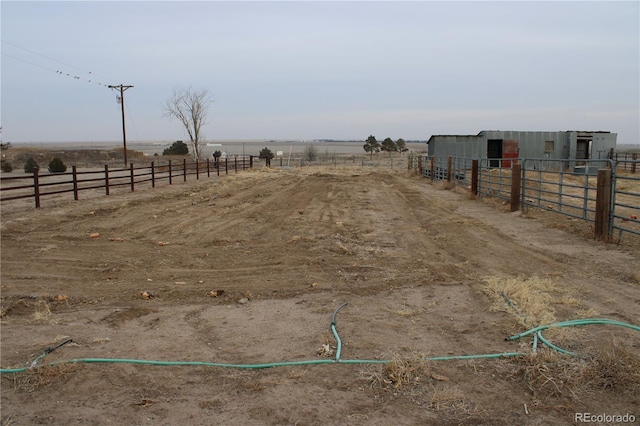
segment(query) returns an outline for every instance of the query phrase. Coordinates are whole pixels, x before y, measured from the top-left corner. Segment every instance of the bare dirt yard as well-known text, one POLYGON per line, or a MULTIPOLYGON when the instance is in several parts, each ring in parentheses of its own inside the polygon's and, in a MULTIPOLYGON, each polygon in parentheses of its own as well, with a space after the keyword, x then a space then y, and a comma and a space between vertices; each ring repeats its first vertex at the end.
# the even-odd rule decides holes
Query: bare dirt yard
POLYGON ((3 206, 1 226, 1 368, 35 367, 22 372, 0 375, 2 425, 60 424, 197 425, 226 424, 311 425, 574 424, 575 413, 640 416, 640 332, 607 324, 547 329, 543 336, 554 344, 581 356, 562 355, 538 342, 534 353, 532 335, 511 342, 504 339, 538 325, 584 318, 605 318, 640 325, 640 257, 636 248, 603 243, 549 226, 527 214, 507 212, 502 205, 472 199, 468 194, 442 189, 403 171, 306 169, 260 170, 73 202, 66 201, 40 208, 3 206), (506 353, 521 352, 521 356, 452 360, 425 360, 431 357, 506 353), (237 367, 202 365, 149 365, 139 360, 226 363, 237 367), (240 367, 247 365, 297 361, 318 361, 260 369, 240 367), (330 330, 334 317, 340 345, 330 330), (389 360, 377 365, 363 361, 389 360))

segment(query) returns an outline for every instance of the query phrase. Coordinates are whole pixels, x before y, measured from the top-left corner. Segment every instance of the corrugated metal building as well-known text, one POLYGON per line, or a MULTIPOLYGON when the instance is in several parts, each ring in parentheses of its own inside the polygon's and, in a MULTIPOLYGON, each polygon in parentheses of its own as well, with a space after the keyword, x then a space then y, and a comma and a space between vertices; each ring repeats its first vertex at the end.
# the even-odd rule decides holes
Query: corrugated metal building
POLYGON ((617 134, 606 131, 564 131, 556 132, 534 131, 504 131, 484 130, 476 135, 432 135, 428 141, 428 156, 445 157, 451 156, 476 159, 533 158, 540 159, 544 158, 553 159, 582 160, 587 159, 606 159, 611 149, 616 149, 617 134))

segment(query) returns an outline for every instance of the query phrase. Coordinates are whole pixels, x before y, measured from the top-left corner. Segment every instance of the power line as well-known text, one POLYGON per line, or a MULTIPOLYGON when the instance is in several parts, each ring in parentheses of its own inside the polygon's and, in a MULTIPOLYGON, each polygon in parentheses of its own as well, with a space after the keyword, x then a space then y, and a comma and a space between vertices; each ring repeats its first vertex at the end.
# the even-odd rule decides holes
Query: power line
POLYGON ((4 43, 23 50, 46 59, 50 60, 69 67, 74 68, 85 73, 89 75, 94 75, 103 79, 115 82, 115 80, 96 74, 91 71, 87 71, 75 66, 58 60, 41 54, 37 52, 7 41, 2 39, 2 43, 4 43))

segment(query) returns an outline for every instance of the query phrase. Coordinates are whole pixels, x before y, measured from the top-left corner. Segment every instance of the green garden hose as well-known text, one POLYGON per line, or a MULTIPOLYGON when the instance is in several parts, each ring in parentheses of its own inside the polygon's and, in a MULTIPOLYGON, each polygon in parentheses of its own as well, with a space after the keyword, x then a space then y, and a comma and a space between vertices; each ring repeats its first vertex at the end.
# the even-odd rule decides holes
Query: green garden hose
MULTIPOLYGON (((109 358, 80 358, 54 362, 44 365, 49 366, 72 363, 120 363, 165 366, 198 366, 245 369, 262 369, 276 367, 308 365, 317 365, 338 363, 347 364, 389 364, 392 360, 359 359, 347 360, 341 359, 342 343, 337 330, 336 316, 339 311, 348 304, 344 303, 334 312, 331 325, 331 330, 336 340, 337 347, 335 359, 328 359, 278 362, 258 364, 239 364, 193 361, 167 361, 109 358)), ((594 318, 596 319, 588 319, 572 320, 554 323, 533 328, 522 333, 508 337, 506 341, 513 341, 529 335, 533 334, 533 343, 532 352, 535 353, 539 341, 557 352, 568 355, 579 356, 574 353, 561 348, 555 345, 542 336, 542 331, 553 327, 568 327, 599 324, 604 325, 613 325, 632 329, 640 332, 640 327, 635 325, 609 319, 594 318)), ((428 357, 423 359, 427 361, 435 361, 481 359, 489 359, 530 355, 528 353, 518 352, 507 352, 501 353, 428 357)), ((0 369, 0 374, 19 373, 38 367, 37 362, 56 349, 72 340, 68 339, 51 348, 48 348, 31 363, 31 367, 0 369)))

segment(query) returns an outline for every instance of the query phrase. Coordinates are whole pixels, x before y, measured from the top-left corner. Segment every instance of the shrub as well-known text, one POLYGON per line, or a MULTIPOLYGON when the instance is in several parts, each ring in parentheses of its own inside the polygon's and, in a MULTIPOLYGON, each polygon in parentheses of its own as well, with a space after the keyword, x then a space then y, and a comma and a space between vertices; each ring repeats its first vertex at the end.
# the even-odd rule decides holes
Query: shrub
POLYGON ((34 173, 35 169, 38 169, 39 167, 38 163, 36 161, 33 157, 29 157, 26 161, 24 165, 24 172, 27 173, 34 173))
POLYGON ((13 168, 10 162, 3 160, 0 167, 2 171, 2 172, 6 172, 8 173, 13 171, 13 168))
POLYGON ((163 155, 187 155, 189 152, 188 146, 182 141, 176 141, 168 148, 163 151, 163 155))
POLYGON ((49 172, 54 173, 61 173, 66 171, 67 167, 61 159, 57 157, 55 157, 49 162, 48 167, 49 172))
POLYGON ((308 161, 314 161, 316 160, 318 155, 318 151, 316 147, 312 145, 309 145, 305 147, 303 155, 303 158, 308 161))
POLYGON ((260 151, 259 156, 260 159, 267 159, 269 160, 274 158, 274 155, 271 150, 266 147, 260 151))
POLYGON ((272 151, 266 147, 260 151, 259 156, 260 159, 265 159, 265 165, 270 168, 271 159, 275 157, 272 151))

